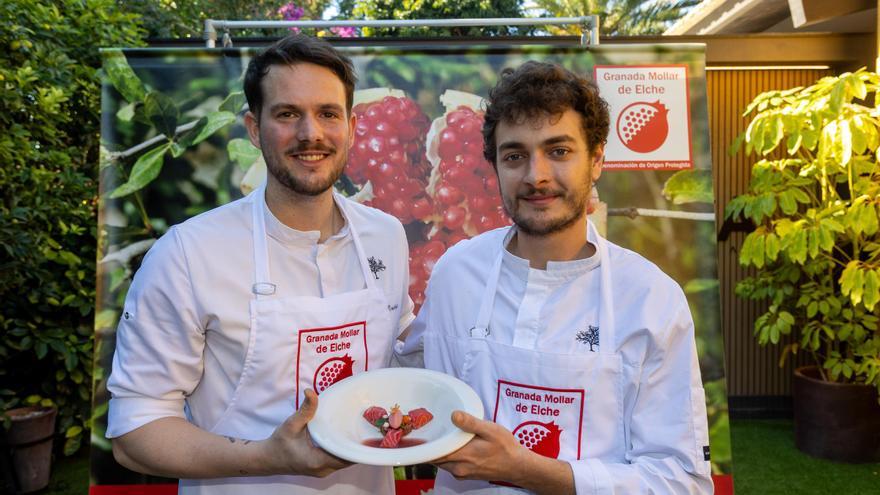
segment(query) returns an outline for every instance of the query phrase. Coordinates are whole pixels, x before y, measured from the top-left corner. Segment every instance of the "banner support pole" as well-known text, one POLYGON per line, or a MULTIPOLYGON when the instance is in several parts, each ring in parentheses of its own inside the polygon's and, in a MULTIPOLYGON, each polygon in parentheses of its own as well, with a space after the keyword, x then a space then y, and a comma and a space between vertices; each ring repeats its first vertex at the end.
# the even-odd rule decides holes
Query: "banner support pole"
MULTIPOLYGON (((356 20, 282 21, 238 21, 209 19, 205 21, 204 37, 207 48, 216 48, 217 29, 224 30, 224 47, 229 31, 236 29, 312 28, 351 27, 357 28, 366 27, 477 27, 500 26, 535 26, 558 25, 579 25, 582 31, 581 38, 581 45, 599 45, 599 20, 597 15, 576 17, 520 18, 454 19, 378 20, 356 20)), ((227 45, 231 47, 231 36, 227 45)))

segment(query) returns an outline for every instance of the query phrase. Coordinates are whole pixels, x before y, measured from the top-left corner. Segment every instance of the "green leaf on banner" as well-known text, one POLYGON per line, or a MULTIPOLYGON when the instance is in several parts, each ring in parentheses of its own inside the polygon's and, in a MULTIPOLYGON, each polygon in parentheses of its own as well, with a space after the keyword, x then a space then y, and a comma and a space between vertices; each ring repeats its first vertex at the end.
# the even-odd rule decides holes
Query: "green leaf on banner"
POLYGON ((246 98, 241 90, 229 94, 224 100, 219 107, 219 111, 230 112, 237 115, 242 109, 246 102, 246 98))
POLYGON ((122 121, 127 122, 131 121, 134 115, 135 111, 135 103, 129 103, 121 107, 120 107, 116 114, 117 118, 122 121))
POLYGON ((666 182, 663 189, 664 196, 675 204, 696 203, 707 203, 712 204, 714 200, 711 173, 706 170, 682 170, 671 176, 666 182))
POLYGON ((143 100, 146 94, 146 90, 143 84, 134 72, 129 65, 125 56, 120 49, 111 49, 103 51, 103 66, 104 72, 111 83, 128 102, 132 103, 143 100))
POLYGON ((185 148, 197 144, 211 136, 217 131, 235 121, 235 117, 234 113, 226 111, 219 111, 210 113, 199 120, 194 128, 183 134, 176 142, 180 147, 185 148))
POLYGON ((162 165, 165 152, 171 147, 171 142, 154 149, 142 155, 136 162, 133 167, 130 175, 128 181, 117 188, 108 196, 113 199, 121 197, 130 194, 143 188, 156 178, 161 170, 162 165))
POLYGON ((237 138, 229 141, 227 148, 229 154, 230 160, 235 161, 242 170, 247 170, 261 155, 261 151, 252 144, 249 140, 241 138, 237 138))
POLYGON ((170 139, 174 138, 179 117, 179 110, 171 98, 159 92, 154 91, 147 94, 144 101, 144 111, 146 116, 156 129, 170 139))

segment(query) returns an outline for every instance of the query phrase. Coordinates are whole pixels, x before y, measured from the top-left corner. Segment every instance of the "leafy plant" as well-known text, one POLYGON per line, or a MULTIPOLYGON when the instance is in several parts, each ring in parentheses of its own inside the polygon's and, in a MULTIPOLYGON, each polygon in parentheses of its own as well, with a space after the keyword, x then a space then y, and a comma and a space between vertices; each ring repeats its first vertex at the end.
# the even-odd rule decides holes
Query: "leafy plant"
MULTIPOLYGON (((379 0, 364 0, 356 2, 340 2, 340 17, 360 19, 384 19, 391 20, 436 19, 493 18, 515 18, 522 17, 521 3, 517 0, 459 0, 455 1, 445 0, 426 1, 422 0, 411 0, 400 2, 390 2, 379 0)), ((529 34, 532 30, 528 27, 496 26, 494 27, 469 27, 435 28, 423 27, 388 28, 362 28, 363 36, 480 36, 506 34, 529 34)))
MULTIPOLYGON (((661 34, 671 25, 686 14, 691 8, 698 4, 701 0, 663 0, 648 2, 640 0, 535 0, 535 6, 544 11, 548 17, 576 17, 595 14, 599 16, 601 35, 652 35, 661 34)), ((566 34, 573 35, 579 34, 579 28, 575 26, 557 26, 546 28, 551 34, 562 35, 566 34)))
POLYGON ((755 321, 755 333, 760 344, 778 343, 782 335, 795 334, 794 342, 782 348, 781 365, 789 354, 807 353, 818 366, 824 380, 870 384, 880 389, 880 335, 877 324, 880 313, 880 236, 878 226, 880 209, 880 107, 876 106, 880 75, 863 70, 823 79, 809 87, 762 93, 749 105, 744 115, 754 114, 750 124, 734 146, 763 157, 753 165, 748 192, 733 199, 726 207, 726 217, 753 221, 756 229, 746 237, 740 253, 740 264, 756 268, 756 274, 738 283, 737 295, 752 299, 769 300, 770 308, 755 321))
MULTIPOLYGON (((167 1, 145 0, 117 0, 127 11, 139 14, 143 20, 143 24, 148 39, 161 38, 201 38, 203 33, 205 19, 226 20, 263 20, 280 19, 279 9, 290 2, 286 0, 253 0, 246 2, 238 0, 185 0, 167 1)), ((304 18, 313 19, 320 19, 323 13, 330 4, 330 0, 297 0, 295 4, 304 10, 304 18)), ((264 29, 237 30, 232 33, 236 36, 253 36, 284 35, 283 31, 270 32, 264 29)))
POLYGON ((88 0, 36 1, 14 0, 0 3, 0 159, 0 242, 3 247, 0 263, 0 395, 3 408, 32 404, 55 405, 59 411, 57 430, 65 439, 64 452, 70 455, 78 449, 90 419, 96 248, 98 135, 100 120, 99 45, 137 45, 141 34, 136 17, 123 12, 112 0, 88 0))

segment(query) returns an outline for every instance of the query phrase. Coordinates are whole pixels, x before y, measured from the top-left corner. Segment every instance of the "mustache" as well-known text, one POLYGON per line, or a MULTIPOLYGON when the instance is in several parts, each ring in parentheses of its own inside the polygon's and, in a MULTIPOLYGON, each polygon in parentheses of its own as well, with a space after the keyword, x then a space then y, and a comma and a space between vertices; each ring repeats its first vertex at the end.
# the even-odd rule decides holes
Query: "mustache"
POLYGON ((335 147, 325 145, 318 143, 303 143, 291 147, 285 150, 285 154, 303 153, 312 152, 326 153, 330 154, 335 153, 336 149, 335 147))
POLYGON ((561 189, 549 188, 537 188, 529 185, 522 191, 518 193, 516 197, 519 199, 524 199, 533 196, 563 196, 565 192, 561 189))

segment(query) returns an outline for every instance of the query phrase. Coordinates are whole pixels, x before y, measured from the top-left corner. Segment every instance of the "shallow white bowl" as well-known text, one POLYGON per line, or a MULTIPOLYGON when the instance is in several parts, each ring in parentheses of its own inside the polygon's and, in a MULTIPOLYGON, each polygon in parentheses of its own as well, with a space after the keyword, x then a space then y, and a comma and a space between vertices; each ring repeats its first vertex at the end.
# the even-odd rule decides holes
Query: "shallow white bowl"
POLYGON ((483 406, 478 396, 470 386, 454 377, 435 371, 412 368, 387 368, 361 373, 337 382, 320 394, 317 414, 307 425, 312 438, 321 448, 338 457, 356 463, 387 466, 410 465, 432 461, 455 451, 468 442, 474 434, 464 432, 451 423, 451 413, 455 410, 462 410, 479 418, 483 418, 483 406), (397 403, 404 412, 421 407, 426 408, 433 416, 433 420, 423 427, 410 433, 406 438, 423 439, 425 443, 409 447, 385 449, 362 445, 364 440, 382 437, 377 429, 366 421, 362 415, 367 408, 375 405, 389 410, 397 403))

